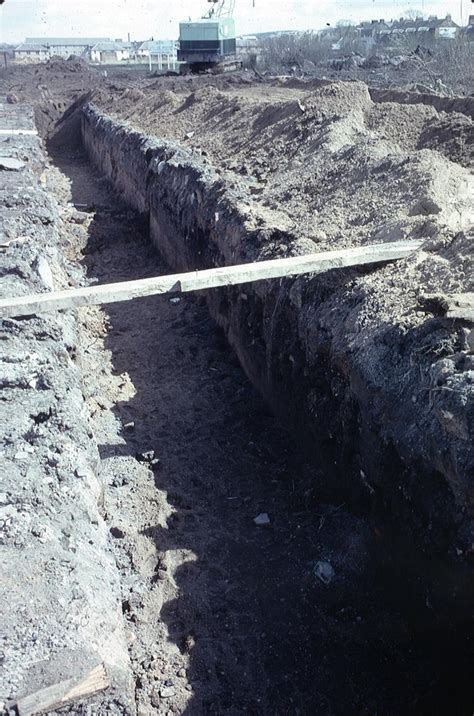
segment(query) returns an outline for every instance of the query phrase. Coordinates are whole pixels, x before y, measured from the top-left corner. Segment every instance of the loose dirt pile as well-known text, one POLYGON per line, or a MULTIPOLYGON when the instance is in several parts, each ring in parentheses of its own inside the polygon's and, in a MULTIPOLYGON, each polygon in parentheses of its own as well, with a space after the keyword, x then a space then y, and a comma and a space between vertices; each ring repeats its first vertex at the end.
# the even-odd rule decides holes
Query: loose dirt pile
POLYGON ((183 95, 151 85, 139 91, 126 90, 116 98, 99 94, 93 100, 105 111, 149 133, 181 141, 207 162, 219 168, 224 178, 247 198, 253 211, 273 219, 320 249, 431 235, 433 220, 459 232, 472 224, 472 179, 466 169, 473 161, 474 133, 472 121, 463 114, 445 115, 430 107, 372 102, 366 86, 359 83, 336 83, 313 90, 254 87, 222 90, 212 84, 183 95))
MULTIPOLYGON (((249 375, 284 421, 298 433, 299 444, 314 449, 311 486, 317 499, 361 509, 381 544, 388 546, 390 580, 396 575, 396 610, 414 613, 417 629, 423 620, 428 634, 443 633, 439 619, 448 601, 460 632, 467 604, 465 587, 471 546, 468 514, 473 457, 470 437, 473 422, 472 357, 466 326, 436 318, 421 305, 420 294, 426 291, 465 291, 472 279, 472 239, 449 228, 449 212, 433 211, 431 202, 444 200, 422 150, 421 158, 408 152, 388 166, 398 209, 409 223, 416 196, 405 190, 424 180, 431 192, 412 215, 428 224, 424 249, 406 260, 368 271, 344 272, 213 292, 207 298, 212 314, 228 335, 249 375)), ((254 202, 244 178, 229 170, 216 173, 202 151, 187 151, 177 143, 161 142, 128 129, 90 108, 85 112, 84 135, 86 150, 134 207, 149 214, 152 237, 172 268, 186 270, 312 250, 315 241, 300 235, 296 221, 294 230, 278 230, 274 223, 290 220, 284 202, 279 214, 254 202)), ((325 160, 334 169, 329 193, 321 176, 320 187, 328 203, 335 195, 343 211, 342 198, 336 193, 337 166, 347 167, 354 182, 357 177, 348 158, 368 160, 359 119, 370 99, 355 91, 350 98, 355 110, 347 117, 336 87, 335 116, 314 145, 315 162, 325 160)), ((182 99, 177 111, 221 101, 225 92, 209 86, 182 99)), ((366 240, 356 221, 352 230, 347 222, 343 239, 366 240)), ((333 697, 316 701, 317 710, 337 711, 333 697)), ((168 93, 157 98, 158 106, 176 106, 175 98, 168 93)), ((464 169, 441 157, 457 177, 467 175, 464 169)), ((334 654, 335 647, 322 637, 324 658, 334 654)), ((252 148, 241 126, 247 161, 251 161, 252 148)), ((354 599, 364 577, 358 576, 350 599, 354 599)), ((364 198, 364 173, 355 189, 364 198)), ((348 204, 353 209, 349 183, 345 183, 348 204)), ((462 638, 455 649, 461 653, 467 646, 462 638)), ((287 708, 290 698, 282 693, 282 707, 287 708)), ((385 201, 374 193, 373 207, 385 201)), ((373 225, 384 227, 374 211, 373 225)), ((398 623, 393 632, 399 634, 405 627, 398 623)), ((382 602, 394 588, 387 585, 382 602)), ((190 128, 186 141, 195 139, 190 128)), ((383 189, 393 189, 387 179, 383 189)), ((340 623, 333 630, 340 635, 340 623)))
MULTIPOLYGON (((79 58, 73 57, 69 60, 53 58, 45 64, 16 67, 10 67, 1 71, 0 76, 0 94, 5 96, 8 103, 15 104, 21 102, 26 102, 34 109, 36 126, 41 136, 45 137, 49 132, 54 131, 54 127, 66 111, 75 103, 80 103, 86 101, 91 91, 105 81, 103 75, 93 69, 85 62, 79 58)), ((122 84, 121 91, 126 86, 122 84)))

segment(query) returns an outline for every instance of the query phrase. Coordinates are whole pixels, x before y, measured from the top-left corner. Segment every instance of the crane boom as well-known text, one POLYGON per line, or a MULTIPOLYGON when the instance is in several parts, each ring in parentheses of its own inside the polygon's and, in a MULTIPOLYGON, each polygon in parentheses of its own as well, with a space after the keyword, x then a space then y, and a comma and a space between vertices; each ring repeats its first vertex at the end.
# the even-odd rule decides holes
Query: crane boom
POLYGON ((206 14, 204 18, 221 17, 232 17, 233 15, 235 4, 235 0, 207 0, 212 5, 206 14))

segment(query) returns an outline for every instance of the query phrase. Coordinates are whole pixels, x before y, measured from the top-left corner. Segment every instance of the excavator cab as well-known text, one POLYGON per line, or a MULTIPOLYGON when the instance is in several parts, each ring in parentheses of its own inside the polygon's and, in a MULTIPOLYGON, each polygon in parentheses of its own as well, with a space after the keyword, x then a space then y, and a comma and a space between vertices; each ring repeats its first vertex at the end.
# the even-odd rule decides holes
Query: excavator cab
POLYGON ((178 61, 184 63, 180 71, 189 72, 214 71, 218 72, 230 69, 236 69, 242 65, 237 60, 235 23, 232 16, 235 4, 234 0, 207 0, 212 5, 205 16, 199 20, 180 23, 178 61))
POLYGON ((236 63, 236 45, 235 24, 233 18, 227 17, 211 17, 189 22, 180 22, 180 34, 178 56, 178 60, 185 63, 191 71, 198 72, 225 66, 230 63, 236 63))

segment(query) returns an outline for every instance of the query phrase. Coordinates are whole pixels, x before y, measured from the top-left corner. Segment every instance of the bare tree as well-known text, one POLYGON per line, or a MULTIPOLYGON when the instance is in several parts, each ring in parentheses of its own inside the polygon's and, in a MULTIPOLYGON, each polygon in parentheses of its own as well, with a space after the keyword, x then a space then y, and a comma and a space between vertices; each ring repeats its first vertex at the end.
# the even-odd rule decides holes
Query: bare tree
POLYGON ((474 43, 470 42, 463 34, 454 39, 449 39, 430 37, 424 37, 422 45, 416 33, 406 33, 398 38, 395 48, 399 53, 407 56, 406 71, 410 74, 410 78, 413 83, 423 85, 430 91, 439 91, 443 93, 459 94, 472 93, 474 86, 474 43))

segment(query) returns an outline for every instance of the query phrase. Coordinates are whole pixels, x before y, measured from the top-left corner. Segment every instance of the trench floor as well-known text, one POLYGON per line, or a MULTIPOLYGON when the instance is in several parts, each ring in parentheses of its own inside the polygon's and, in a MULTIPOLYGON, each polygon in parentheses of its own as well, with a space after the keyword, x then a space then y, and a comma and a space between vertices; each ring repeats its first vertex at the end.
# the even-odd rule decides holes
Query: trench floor
MULTIPOLYGON (((101 456, 105 517, 109 524, 122 584, 122 601, 139 714, 311 714, 415 712, 418 700, 434 681, 424 673, 421 681, 414 651, 407 662, 412 636, 393 608, 382 606, 376 586, 367 584, 368 542, 365 524, 347 513, 344 505, 320 505, 312 489, 315 468, 302 463, 287 434, 276 423, 245 378, 235 358, 198 296, 173 299, 154 297, 98 308, 81 309, 79 358, 83 371, 83 383, 101 456), (334 564, 349 564, 344 577, 337 573, 333 583, 325 585, 314 575, 314 563, 331 555, 334 564), (261 513, 269 514, 270 526, 257 526, 253 519, 261 513)), ((70 257, 81 261, 90 282, 119 281, 169 272, 149 243, 146 224, 125 207, 79 151, 54 156, 54 190, 80 212, 71 225, 70 257)))

